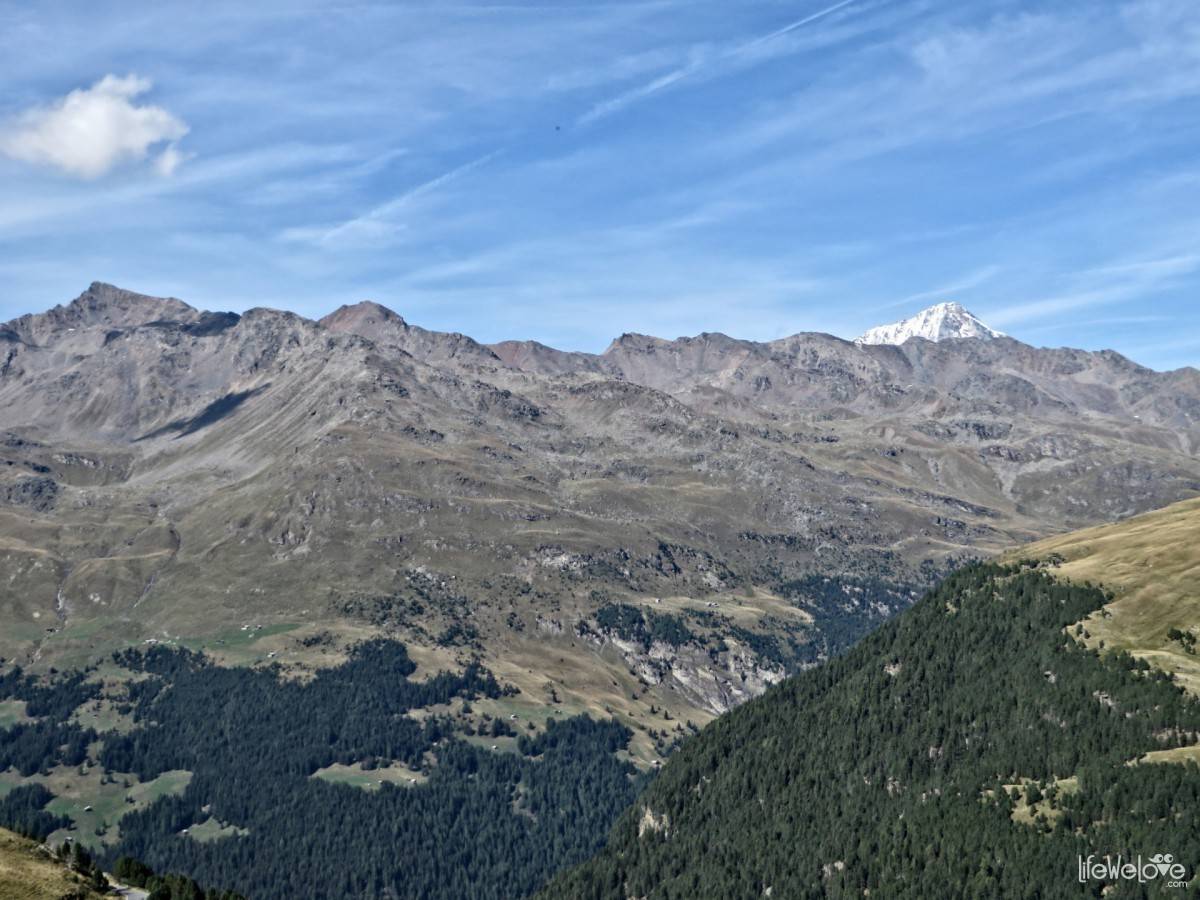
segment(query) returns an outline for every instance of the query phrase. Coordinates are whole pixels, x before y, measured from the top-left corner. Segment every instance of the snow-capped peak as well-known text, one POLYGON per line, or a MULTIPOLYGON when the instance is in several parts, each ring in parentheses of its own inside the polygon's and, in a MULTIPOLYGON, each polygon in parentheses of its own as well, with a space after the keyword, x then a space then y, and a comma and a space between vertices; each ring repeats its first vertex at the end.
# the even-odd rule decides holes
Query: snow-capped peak
POLYGON ((918 337, 935 342, 944 340, 969 338, 983 340, 992 340, 1006 335, 989 327, 958 303, 948 302, 932 306, 911 317, 899 322, 870 329, 856 339, 856 343, 899 345, 914 337, 918 337))

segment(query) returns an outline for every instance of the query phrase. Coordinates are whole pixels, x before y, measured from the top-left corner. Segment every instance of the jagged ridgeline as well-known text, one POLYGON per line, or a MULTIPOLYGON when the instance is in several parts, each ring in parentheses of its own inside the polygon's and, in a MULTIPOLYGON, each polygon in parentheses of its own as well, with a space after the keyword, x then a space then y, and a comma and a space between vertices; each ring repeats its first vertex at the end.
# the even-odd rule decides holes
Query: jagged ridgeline
POLYGON ((74 675, 49 683, 13 669, 0 682, 0 699, 18 699, 32 716, 0 733, 0 775, 11 766, 23 776, 70 781, 95 768, 102 772, 100 797, 114 793, 119 828, 86 833, 52 810, 58 802, 40 782, 14 787, 0 803, 0 822, 40 841, 53 833, 87 842, 110 871, 123 856, 141 860, 155 871, 184 873, 204 884, 224 885, 255 899, 310 897, 512 898, 528 895, 561 868, 581 861, 596 850, 613 821, 634 799, 643 779, 620 753, 628 744, 631 731, 616 722, 564 716, 536 728, 524 720, 492 717, 487 730, 465 724, 472 705, 502 700, 507 690, 478 664, 421 680, 409 679, 416 668, 401 643, 377 639, 359 645, 346 662, 304 681, 282 678, 276 668, 221 668, 197 653, 160 647, 119 653, 113 661, 126 675, 119 727, 98 731, 67 720, 77 705, 97 699, 98 683, 74 675), (142 791, 172 774, 184 776, 185 788, 133 808, 142 791))
POLYGON ((519 691, 527 716, 537 707, 619 719, 634 728, 633 756, 648 768, 688 721, 701 725, 791 672, 835 656, 878 622, 905 607, 952 565, 1080 526, 1099 524, 1192 496, 1200 487, 1200 371, 1153 372, 1115 353, 1034 347, 997 334, 959 307, 944 304, 857 343, 811 332, 760 343, 709 332, 671 340, 626 333, 601 354, 570 353, 523 340, 487 346, 463 335, 429 331, 372 302, 344 307, 317 321, 271 308, 217 313, 96 282, 72 302, 0 325, 0 654, 37 669, 77 667, 154 639, 203 650, 224 665, 277 661, 306 678, 366 635, 394 636, 432 669, 456 669, 473 656, 519 691), (608 605, 633 611, 606 621, 608 605))
MULTIPOLYGON (((1077 881, 1077 855, 1169 853, 1192 866, 1200 859, 1200 767, 1186 760, 1200 733, 1200 706, 1167 675, 1124 653, 1099 654, 1076 641, 1077 624, 1112 599, 1098 588, 1060 583, 1043 566, 979 564, 958 571, 911 609, 877 630, 846 655, 787 681, 715 722, 680 750, 614 829, 598 857, 558 878, 541 896, 546 900, 801 897, 1051 897, 1100 896, 1098 881, 1085 890, 1077 881)), ((1151 897, 1135 883, 1111 888, 1105 897, 1151 897)))

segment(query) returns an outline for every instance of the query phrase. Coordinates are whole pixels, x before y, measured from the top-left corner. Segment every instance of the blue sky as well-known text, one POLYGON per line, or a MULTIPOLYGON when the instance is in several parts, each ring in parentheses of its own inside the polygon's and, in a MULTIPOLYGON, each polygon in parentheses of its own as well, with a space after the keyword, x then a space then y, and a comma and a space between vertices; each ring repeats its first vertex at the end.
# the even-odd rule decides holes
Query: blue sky
POLYGON ((415 323, 492 340, 528 336, 562 348, 598 351, 625 330, 672 337, 712 330, 759 340, 815 329, 848 337, 941 300, 959 300, 990 324, 1031 343, 1117 349, 1157 369, 1200 363, 1200 5, 1192 0, 816 0, 635 0, 631 2, 326 4, 0 3, 0 320, 63 302, 97 279, 222 310, 268 305, 318 316, 345 302, 375 298, 415 323))

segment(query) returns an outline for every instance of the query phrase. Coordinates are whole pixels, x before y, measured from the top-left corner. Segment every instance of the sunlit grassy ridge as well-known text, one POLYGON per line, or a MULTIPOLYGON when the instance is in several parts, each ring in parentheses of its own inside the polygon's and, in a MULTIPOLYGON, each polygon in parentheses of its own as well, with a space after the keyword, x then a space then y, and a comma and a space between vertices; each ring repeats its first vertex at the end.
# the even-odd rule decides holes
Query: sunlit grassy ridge
POLYGON ((1188 651, 1186 643, 1170 636, 1173 630, 1200 636, 1200 499, 1192 499, 1116 524, 1091 528, 1031 544, 1012 555, 1045 559, 1057 553, 1064 560, 1056 571, 1059 576, 1075 582, 1091 581, 1115 593, 1115 600, 1083 620, 1084 633, 1079 637, 1092 648, 1124 649, 1162 669, 1175 673, 1181 686, 1200 695, 1200 657, 1188 651))
POLYGON ((37 844, 0 827, 0 900, 60 900, 63 896, 97 897, 101 895, 86 890, 80 879, 72 874, 67 868, 38 849, 37 844), (72 891, 82 892, 76 895, 72 891))

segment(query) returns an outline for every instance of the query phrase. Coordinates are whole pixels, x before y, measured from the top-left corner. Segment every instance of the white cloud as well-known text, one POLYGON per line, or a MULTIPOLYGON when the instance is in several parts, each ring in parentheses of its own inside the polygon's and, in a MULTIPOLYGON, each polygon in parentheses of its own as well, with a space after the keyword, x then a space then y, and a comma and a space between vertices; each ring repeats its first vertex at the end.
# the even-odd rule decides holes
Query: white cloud
POLYGON ((24 162, 55 167, 73 176, 88 179, 98 178, 124 162, 146 159, 152 148, 165 142, 171 142, 154 160, 155 169, 162 175, 170 175, 184 158, 175 145, 189 130, 184 122, 162 107, 136 104, 134 100, 152 88, 149 80, 135 76, 120 77, 109 74, 88 88, 75 90, 51 104, 26 111, 0 131, 0 153, 24 162))
POLYGON ((156 157, 153 164, 156 172, 164 177, 170 177, 182 162, 187 158, 188 154, 181 153, 175 143, 171 143, 156 157))

